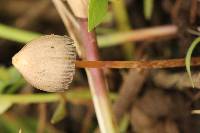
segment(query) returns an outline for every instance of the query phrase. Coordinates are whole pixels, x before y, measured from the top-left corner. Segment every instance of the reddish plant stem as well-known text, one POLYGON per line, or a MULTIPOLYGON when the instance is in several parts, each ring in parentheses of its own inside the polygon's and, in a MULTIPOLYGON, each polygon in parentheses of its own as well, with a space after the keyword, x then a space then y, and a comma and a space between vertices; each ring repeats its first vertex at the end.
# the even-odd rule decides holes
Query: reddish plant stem
MULTIPOLYGON (((86 59, 89 61, 92 61, 99 60, 98 49, 96 43, 97 45, 96 36, 95 32, 87 32, 87 20, 85 19, 79 19, 79 23, 81 27, 82 30, 80 34, 81 34, 82 42, 83 40, 85 58, 86 59)), ((101 88, 106 88, 105 83, 103 77, 102 71, 100 69, 94 68, 89 68, 91 69, 87 69, 90 71, 93 78, 94 82, 96 82, 96 85, 97 83, 100 89, 96 89, 99 91, 97 94, 101 95, 105 93, 104 89, 101 88)))
MULTIPOLYGON (((167 68, 184 67, 185 65, 185 59, 181 58, 182 59, 172 59, 162 60, 144 61, 77 61, 75 62, 76 66, 76 67, 81 68, 131 68, 148 69, 163 68, 167 68)), ((192 66, 196 66, 200 65, 200 57, 194 57, 196 58, 192 58, 191 63, 192 66)))
MULTIPOLYGON (((114 122, 113 116, 111 112, 111 104, 108 98, 107 86, 106 85, 102 70, 97 68, 88 68, 86 70, 88 77, 89 82, 92 95, 93 101, 95 108, 96 113, 98 122, 102 133, 117 133, 115 129, 116 129, 115 124, 115 120, 114 122)), ((99 57, 97 45, 96 35, 94 31, 89 33, 87 28, 88 23, 87 19, 78 19, 78 21, 80 25, 80 33, 84 48, 85 59, 86 59, 90 61, 94 61, 99 59, 99 57)))

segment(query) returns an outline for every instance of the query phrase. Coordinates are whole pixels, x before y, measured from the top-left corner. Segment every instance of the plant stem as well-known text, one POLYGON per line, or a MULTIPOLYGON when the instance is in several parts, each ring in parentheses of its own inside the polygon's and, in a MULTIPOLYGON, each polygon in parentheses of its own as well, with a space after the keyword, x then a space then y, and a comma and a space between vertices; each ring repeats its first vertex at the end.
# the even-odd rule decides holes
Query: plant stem
POLYGON ((66 29, 67 29, 68 33, 72 38, 74 41, 76 48, 76 50, 79 56, 81 56, 80 41, 80 40, 77 33, 79 29, 80 28, 78 23, 75 18, 72 14, 68 8, 66 8, 65 4, 60 0, 52 0, 64 24, 66 29))
MULTIPOLYGON (((111 109, 111 105, 110 101, 108 97, 108 91, 104 78, 102 70, 95 68, 88 68, 86 70, 88 78, 92 96, 96 114, 100 129, 102 133, 117 133, 116 123, 113 115, 111 109)), ((81 32, 80 32, 83 43, 85 56, 86 59, 92 61, 97 60, 99 59, 98 52, 96 37, 96 35, 94 31, 90 32, 87 31, 88 23, 87 19, 80 19, 78 20, 81 28, 81 32)))
MULTIPOLYGON (((127 31, 131 30, 131 27, 129 23, 128 15, 126 10, 125 1, 126 0, 114 0, 113 2, 112 0, 112 5, 114 13, 114 14, 119 31, 127 31)), ((133 59, 134 55, 133 57, 134 46, 134 44, 133 46, 130 42, 128 43, 124 43, 124 45, 122 47, 125 55, 128 60, 133 59)))
POLYGON ((7 26, 3 24, 0 24, 0 37, 3 38, 14 41, 22 43, 27 42, 36 38, 42 35, 43 34, 31 32, 19 29, 13 27, 7 26))
POLYGON ((45 131, 46 123, 47 117, 46 119, 47 115, 47 105, 45 103, 42 103, 38 104, 38 118, 39 116, 38 120, 39 118, 37 128, 37 133, 44 133, 45 131))
POLYGON ((119 45, 119 43, 132 42, 138 41, 151 40, 153 39, 156 40, 159 38, 162 38, 170 36, 175 36, 177 33, 177 27, 173 25, 167 25, 165 26, 160 26, 148 28, 131 31, 122 32, 114 33, 106 35, 99 36, 98 38, 98 42, 100 45, 100 47, 107 47, 119 45))
MULTIPOLYGON (((185 59, 181 58, 182 59, 173 59, 161 60, 143 61, 77 61, 75 62, 76 66, 76 67, 81 68, 131 68, 148 69, 165 68, 186 67, 185 66, 185 59)), ((192 58, 191 63, 192 66, 196 66, 200 65, 200 57, 194 57, 196 58, 192 58)))
MULTIPOLYGON (((25 104, 36 103, 40 103, 55 102, 60 100, 60 94, 58 93, 39 93, 35 94, 1 94, 0 97, 0 101, 6 101, 10 102, 14 104, 25 104)), ((69 101, 78 101, 87 100, 91 100, 91 95, 89 90, 70 90, 72 91, 68 91, 65 93, 64 94, 69 101)), ((111 94, 110 95, 111 99, 116 99, 117 95, 113 93, 111 94)))
MULTIPOLYGON (((142 41, 146 40, 150 40, 159 38, 163 38, 169 36, 173 36, 177 34, 177 27, 173 25, 167 25, 165 26, 160 26, 148 28, 141 29, 132 31, 120 32, 109 34, 98 36, 97 39, 98 43, 100 48, 104 48, 114 46, 118 46, 116 45, 122 44, 126 42, 142 41)), ((5 25, 0 23, 0 37, 6 39, 22 43, 26 43, 42 35, 41 33, 32 32, 20 29, 5 25)))
MULTIPOLYGON (((94 68, 90 69, 86 69, 87 74, 89 81, 89 83, 94 104, 98 122, 99 122, 100 128, 103 133, 116 133, 115 126, 113 121, 112 114, 110 109, 111 107, 109 103, 105 82, 104 80, 102 71, 98 69, 94 68)), ((67 25, 67 30, 68 28, 69 32, 73 32, 74 34, 73 38, 79 40, 79 36, 80 38, 80 42, 83 46, 84 50, 80 50, 81 54, 81 57, 85 57, 86 59, 91 60, 97 60, 98 58, 98 52, 95 32, 88 32, 87 29, 88 25, 86 24, 88 23, 87 19, 78 19, 78 26, 80 26, 80 29, 74 28, 76 29, 71 29, 71 27, 67 25)), ((83 0, 75 1, 67 0, 68 3, 72 10, 74 14, 77 18, 87 18, 87 0, 83 0)), ((56 0, 54 0, 54 2, 57 6, 58 8, 58 4, 56 0)), ((66 18, 70 17, 62 15, 66 18)), ((64 18, 63 21, 67 21, 64 18)), ((63 10, 62 12, 67 12, 63 10)), ((61 15, 64 13, 60 13, 61 15)), ((79 43, 79 41, 76 42, 79 43)), ((61 0, 60 1, 62 4, 61 0)))
POLYGON ((150 20, 152 15, 153 10, 154 6, 153 8, 154 4, 154 0, 143 0, 143 3, 144 15, 147 20, 150 20))

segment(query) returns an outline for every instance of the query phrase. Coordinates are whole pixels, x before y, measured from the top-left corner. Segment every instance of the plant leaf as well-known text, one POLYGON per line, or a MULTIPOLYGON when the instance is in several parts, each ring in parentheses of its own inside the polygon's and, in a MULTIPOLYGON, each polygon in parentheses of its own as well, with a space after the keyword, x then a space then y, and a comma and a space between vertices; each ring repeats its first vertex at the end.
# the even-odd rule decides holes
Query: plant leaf
POLYGON ((61 100, 53 115, 51 119, 51 123, 54 124, 60 121, 65 118, 65 117, 67 113, 66 114, 65 104, 64 100, 61 100))
POLYGON ((22 77, 21 79, 20 79, 14 83, 10 86, 8 88, 6 92, 6 93, 10 94, 15 92, 21 88, 26 82, 22 77))
POLYGON ((17 69, 13 67, 9 67, 8 72, 10 76, 10 82, 13 83, 17 81, 22 78, 20 73, 16 70, 17 69))
POLYGON ((144 11, 144 15, 147 20, 151 20, 150 19, 152 15, 153 11, 154 0, 145 0, 143 1, 144 7, 143 6, 144 11))
POLYGON ((8 70, 10 77, 10 85, 6 92, 7 93, 13 93, 19 89, 26 83, 22 76, 21 75, 16 69, 17 68, 12 67, 11 66, 8 70))
POLYGON ((192 43, 187 52, 185 60, 186 68, 188 74, 192 85, 194 89, 194 83, 192 79, 190 66, 192 53, 194 49, 197 45, 199 42, 200 44, 200 37, 199 37, 195 39, 192 43))
POLYGON ((103 19, 107 12, 108 6, 108 0, 90 0, 89 4, 88 17, 88 31, 90 31, 94 29, 97 25, 101 23, 103 19))

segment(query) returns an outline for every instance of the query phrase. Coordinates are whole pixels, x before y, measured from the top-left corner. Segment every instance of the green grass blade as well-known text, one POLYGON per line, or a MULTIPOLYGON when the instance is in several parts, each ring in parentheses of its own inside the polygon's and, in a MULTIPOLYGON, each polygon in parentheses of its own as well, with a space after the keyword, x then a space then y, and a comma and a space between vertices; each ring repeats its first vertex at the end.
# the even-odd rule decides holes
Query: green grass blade
POLYGON ((22 43, 27 42, 36 38, 40 36, 40 34, 32 32, 30 32, 23 30, 8 26, 5 25, 0 23, 0 37, 6 39, 19 42, 22 43))
POLYGON ((58 123, 59 122, 65 118, 67 114, 66 108, 65 105, 65 101, 63 100, 61 100, 56 109, 55 110, 55 111, 51 119, 51 123, 54 124, 58 123))
POLYGON ((192 43, 187 52, 185 60, 186 68, 188 74, 192 85, 194 89, 194 83, 192 79, 190 66, 192 53, 194 49, 197 45, 199 42, 200 44, 200 37, 199 37, 195 39, 192 43))
POLYGON ((153 11, 154 0, 145 0, 143 1, 144 7, 143 6, 144 11, 144 15, 147 20, 151 20, 150 19, 152 15, 153 11))

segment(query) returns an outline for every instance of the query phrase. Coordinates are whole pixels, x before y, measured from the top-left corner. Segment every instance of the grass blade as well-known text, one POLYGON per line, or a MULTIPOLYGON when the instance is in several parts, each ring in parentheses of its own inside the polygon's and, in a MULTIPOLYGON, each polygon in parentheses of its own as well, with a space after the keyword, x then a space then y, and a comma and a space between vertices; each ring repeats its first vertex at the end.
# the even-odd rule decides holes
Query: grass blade
POLYGON ((194 83, 192 79, 190 66, 192 53, 194 49, 197 45, 199 42, 200 44, 200 37, 199 37, 195 39, 192 43, 187 52, 185 60, 186 68, 188 74, 192 85, 194 89, 194 83))

